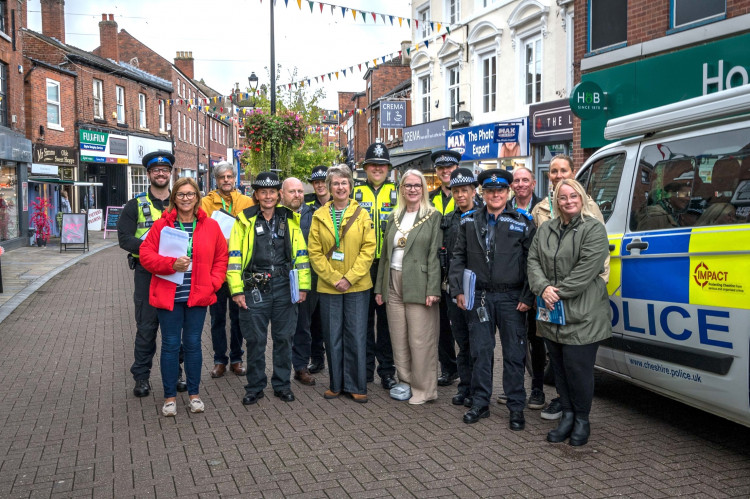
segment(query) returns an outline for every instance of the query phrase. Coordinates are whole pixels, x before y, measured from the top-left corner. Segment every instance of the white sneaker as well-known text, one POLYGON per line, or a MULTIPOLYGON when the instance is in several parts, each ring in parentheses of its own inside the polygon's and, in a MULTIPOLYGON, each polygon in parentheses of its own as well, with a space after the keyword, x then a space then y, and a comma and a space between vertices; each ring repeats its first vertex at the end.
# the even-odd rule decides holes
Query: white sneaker
POLYGON ((195 399, 190 399, 190 411, 193 413, 200 413, 204 412, 205 408, 204 403, 198 398, 193 398, 195 399))
POLYGON ((173 400, 172 402, 167 402, 163 405, 162 412, 163 416, 168 417, 175 417, 177 413, 176 408, 176 404, 173 400))
POLYGON ((411 388, 407 383, 399 382, 390 390, 390 397, 396 400, 402 401, 411 399, 411 388))

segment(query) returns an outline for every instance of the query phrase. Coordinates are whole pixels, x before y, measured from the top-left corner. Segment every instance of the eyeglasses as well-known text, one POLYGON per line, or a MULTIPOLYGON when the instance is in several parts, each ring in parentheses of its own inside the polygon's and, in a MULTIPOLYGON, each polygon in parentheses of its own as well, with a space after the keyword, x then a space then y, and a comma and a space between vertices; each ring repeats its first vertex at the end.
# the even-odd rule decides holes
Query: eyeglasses
POLYGON ((405 191, 406 190, 420 190, 422 189, 422 185, 420 184, 402 184, 405 191))
POLYGON ((179 192, 177 193, 176 194, 176 198, 181 199, 187 199, 189 200, 195 198, 197 194, 194 192, 179 192))
POLYGON ((171 171, 171 169, 167 168, 152 168, 148 171, 155 174, 169 174, 171 171))
POLYGON ((580 197, 577 193, 573 193, 568 196, 558 196, 558 200, 563 202, 567 202, 568 200, 573 201, 578 200, 580 197))
POLYGON ((332 188, 347 187, 349 187, 349 183, 348 181, 345 181, 341 182, 332 182, 331 185, 332 188))

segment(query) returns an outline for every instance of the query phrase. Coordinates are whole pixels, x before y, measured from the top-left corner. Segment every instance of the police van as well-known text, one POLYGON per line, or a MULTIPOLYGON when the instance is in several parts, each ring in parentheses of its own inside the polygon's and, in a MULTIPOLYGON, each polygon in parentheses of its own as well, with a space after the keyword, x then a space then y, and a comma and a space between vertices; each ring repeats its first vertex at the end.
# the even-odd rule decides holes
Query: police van
POLYGON ((599 206, 606 222, 610 242, 611 272, 608 287, 612 312, 613 337, 598 350, 597 368, 669 397, 750 427, 750 144, 750 85, 743 86, 610 120, 603 135, 609 140, 619 140, 593 153, 576 176, 599 206))

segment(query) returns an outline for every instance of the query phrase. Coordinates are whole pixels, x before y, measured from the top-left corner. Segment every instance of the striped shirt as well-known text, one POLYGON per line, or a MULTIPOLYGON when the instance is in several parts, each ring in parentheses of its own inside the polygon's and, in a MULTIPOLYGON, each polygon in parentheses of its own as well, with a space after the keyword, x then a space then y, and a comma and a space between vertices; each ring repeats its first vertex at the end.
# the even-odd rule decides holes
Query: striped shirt
MULTIPOLYGON (((183 284, 177 286, 175 293, 175 303, 183 302, 187 302, 191 286, 192 270, 190 270, 184 273, 184 277, 183 284)), ((193 232, 193 227, 192 222, 188 224, 184 224, 184 229, 188 234, 191 239, 193 232)))

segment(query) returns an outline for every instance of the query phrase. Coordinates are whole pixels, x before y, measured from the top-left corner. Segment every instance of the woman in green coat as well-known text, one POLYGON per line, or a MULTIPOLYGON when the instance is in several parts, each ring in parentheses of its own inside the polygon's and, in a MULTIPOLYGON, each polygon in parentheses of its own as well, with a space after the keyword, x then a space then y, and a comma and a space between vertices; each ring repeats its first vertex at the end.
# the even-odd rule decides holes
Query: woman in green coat
POLYGON ((555 190, 553 201, 554 218, 539 228, 531 245, 528 257, 528 278, 531 291, 543 300, 543 306, 538 304, 539 310, 552 312, 561 307, 564 313, 563 325, 548 321, 551 314, 537 314, 537 331, 545 340, 555 374, 556 384, 563 410, 563 414, 558 427, 547 434, 547 441, 561 442, 570 437, 570 446, 586 445, 590 432, 589 417, 593 396, 594 383, 593 370, 599 343, 611 336, 611 311, 605 282, 599 277, 609 252, 606 228, 583 203, 587 198, 583 187, 575 180, 566 179, 561 181, 555 190))

